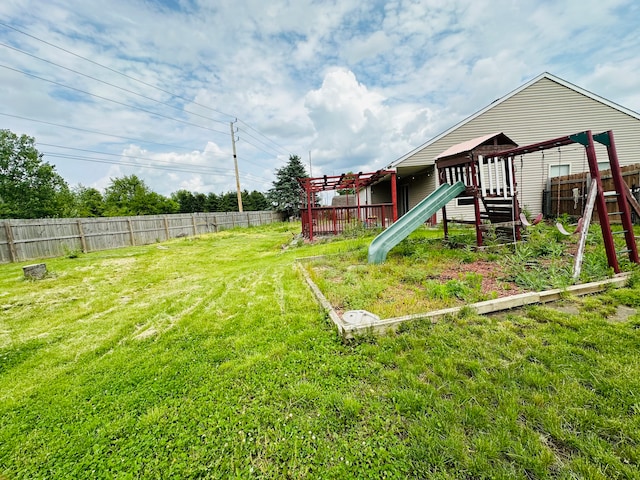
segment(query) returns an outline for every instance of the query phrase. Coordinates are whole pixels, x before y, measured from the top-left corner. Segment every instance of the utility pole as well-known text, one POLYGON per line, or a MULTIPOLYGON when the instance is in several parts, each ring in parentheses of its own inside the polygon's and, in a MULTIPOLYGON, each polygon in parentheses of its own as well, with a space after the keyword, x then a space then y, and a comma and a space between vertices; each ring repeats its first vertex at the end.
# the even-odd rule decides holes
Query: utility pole
POLYGON ((309 151, 309 176, 312 177, 313 177, 312 170, 311 155, 311 151, 309 151))
POLYGON ((233 126, 234 122, 230 122, 231 140, 232 140, 233 156, 235 172, 236 183, 238 206, 239 212, 243 212, 243 208, 241 192, 239 176, 237 159, 235 139, 235 134, 233 126))

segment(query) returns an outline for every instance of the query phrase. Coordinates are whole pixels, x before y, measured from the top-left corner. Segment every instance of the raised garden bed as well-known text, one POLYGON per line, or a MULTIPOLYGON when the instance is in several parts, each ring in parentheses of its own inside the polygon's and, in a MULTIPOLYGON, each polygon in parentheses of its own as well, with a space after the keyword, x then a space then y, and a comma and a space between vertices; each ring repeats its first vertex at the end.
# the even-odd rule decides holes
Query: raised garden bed
MULTIPOLYGON (((491 245, 480 252, 469 245, 474 240, 468 231, 462 230, 453 235, 450 242, 443 242, 437 230, 420 230, 411 236, 390 253, 386 262, 379 265, 367 264, 365 247, 348 252, 309 259, 303 266, 310 280, 315 283, 337 316, 342 318, 345 312, 366 311, 381 319, 422 316, 432 312, 536 292, 564 289, 572 285, 573 261, 577 238, 561 236, 553 226, 542 225, 530 233, 527 241, 512 245, 491 245)), ((588 247, 579 284, 602 281, 612 277, 602 247, 597 228, 588 236, 588 247)), ((518 299, 513 306, 523 305, 518 299)))

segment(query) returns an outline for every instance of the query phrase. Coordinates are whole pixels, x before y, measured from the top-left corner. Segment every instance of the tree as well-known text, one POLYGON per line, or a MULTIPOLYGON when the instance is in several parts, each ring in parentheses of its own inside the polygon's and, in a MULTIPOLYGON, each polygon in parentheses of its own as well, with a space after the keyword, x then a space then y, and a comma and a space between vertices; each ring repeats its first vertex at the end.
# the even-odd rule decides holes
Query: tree
MULTIPOLYGON (((237 194, 234 190, 217 196, 214 192, 206 195, 202 193, 192 193, 183 189, 175 192, 171 194, 171 198, 179 204, 179 211, 182 213, 207 212, 233 212, 238 211, 237 194)), ((242 197, 243 205, 245 211, 251 211, 264 210, 268 209, 268 202, 264 194, 255 190, 250 193, 246 190, 242 190, 242 197)))
POLYGON ((26 135, 19 136, 9 130, 3 129, 0 133, 0 217, 9 218, 37 218, 63 216, 67 211, 66 207, 71 196, 69 188, 64 179, 55 171, 55 167, 42 160, 42 156, 35 147, 35 139, 26 135))
POLYGON ((103 215, 105 208, 105 204, 103 196, 97 189, 79 184, 73 191, 75 210, 75 216, 84 217, 98 217, 103 215))
POLYGON ((238 212, 238 205, 237 192, 233 191, 221 194, 219 201, 217 211, 224 212, 238 212))
POLYGON ((297 179, 308 177, 304 166, 301 161, 299 156, 295 155, 291 155, 287 164, 276 171, 276 179, 273 183, 273 187, 268 191, 268 199, 275 210, 283 213, 287 217, 297 216, 299 208, 301 196, 303 190, 297 179))
POLYGON ((196 193, 193 195, 194 203, 194 208, 193 212, 205 212, 206 210, 207 197, 208 196, 203 193, 196 193))
POLYGON ((192 213, 195 211, 194 206, 194 197, 192 193, 184 189, 171 193, 171 199, 178 203, 180 213, 192 213))
POLYGON ((153 215, 171 213, 175 213, 179 210, 180 206, 175 200, 167 198, 149 189, 144 182, 135 175, 119 178, 111 179, 111 184, 105 189, 105 216, 153 215))
POLYGON ((261 211, 269 209, 269 203, 267 199, 263 193, 256 190, 253 190, 250 194, 245 190, 243 193, 243 204, 247 204, 251 208, 247 208, 247 210, 254 211, 261 211), (247 194, 245 201, 245 193, 247 194))
POLYGON ((214 212, 219 211, 220 197, 214 193, 209 193, 206 200, 205 205, 205 210, 209 212, 214 212))

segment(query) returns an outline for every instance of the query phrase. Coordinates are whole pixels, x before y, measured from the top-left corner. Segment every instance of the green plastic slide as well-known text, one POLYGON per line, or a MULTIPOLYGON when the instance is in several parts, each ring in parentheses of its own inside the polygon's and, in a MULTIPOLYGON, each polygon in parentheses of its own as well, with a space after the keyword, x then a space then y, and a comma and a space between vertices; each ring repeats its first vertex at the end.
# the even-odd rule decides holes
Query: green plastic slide
POLYGON ((422 225, 425 221, 458 195, 465 190, 465 186, 461 181, 454 184, 444 184, 438 187, 434 192, 424 199, 392 225, 377 236, 370 245, 368 251, 368 263, 378 264, 384 262, 389 251, 415 230, 422 225))

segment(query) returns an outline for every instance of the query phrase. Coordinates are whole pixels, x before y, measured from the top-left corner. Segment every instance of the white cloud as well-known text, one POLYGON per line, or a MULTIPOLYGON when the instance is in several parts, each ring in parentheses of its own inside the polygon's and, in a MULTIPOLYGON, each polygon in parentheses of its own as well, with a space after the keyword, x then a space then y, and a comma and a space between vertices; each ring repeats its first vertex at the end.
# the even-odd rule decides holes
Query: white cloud
MULTIPOLYGON (((358 82, 352 72, 345 69, 332 69, 327 73, 320 89, 312 91, 307 94, 305 104, 309 110, 317 130, 324 130, 328 126, 340 123, 340 126, 346 127, 350 134, 357 133, 366 125, 367 118, 370 112, 379 112, 382 108, 382 96, 368 90, 367 87, 358 82)), ((331 131, 337 131, 333 127, 331 131)))
MULTIPOLYGON (((107 6, 94 0, 73 3, 69 0, 7 0, 0 3, 0 14, 5 22, 46 41, 185 98, 179 99, 4 27, 0 27, 0 40, 54 62, 206 117, 183 113, 2 47, 3 63, 129 105, 156 112, 167 118, 64 89, 0 67, 4 99, 0 112, 127 137, 121 139, 3 116, 6 127, 35 136, 39 142, 122 155, 134 143, 153 161, 166 160, 230 170, 231 146, 228 122, 239 117, 238 157, 243 188, 268 190, 275 169, 292 153, 305 158, 311 150, 315 169, 327 168, 326 173, 380 168, 545 70, 636 111, 640 110, 640 64, 635 55, 640 46, 635 20, 640 14, 640 6, 630 0, 570 0, 566 2, 515 2, 511 0, 392 0, 381 3, 350 0, 278 0, 190 1, 169 9, 162 1, 133 2, 114 0, 107 6), (209 156, 207 142, 216 146, 219 156, 209 156), (187 125, 169 119, 176 118, 205 128, 187 125)), ((186 186, 195 190, 229 191, 236 187, 234 177, 147 169, 141 164, 120 167, 69 158, 51 158, 69 183, 102 184, 114 175, 136 173, 164 195, 186 186)))
POLYGON ((166 193, 182 189, 206 193, 211 192, 219 193, 229 190, 230 179, 235 183, 232 157, 221 149, 216 143, 209 142, 204 149, 184 153, 166 152, 152 152, 138 145, 130 145, 122 151, 121 161, 127 165, 115 165, 109 168, 108 173, 91 184, 97 188, 104 188, 110 184, 111 179, 123 176, 135 175, 145 180, 145 183, 155 191, 166 193), (185 176, 181 171, 189 171, 189 175, 185 176), (160 168, 149 168, 150 165, 160 168))
POLYGON ((350 44, 345 47, 344 54, 349 63, 356 63, 366 59, 371 59, 383 54, 393 48, 392 40, 388 37, 386 33, 382 31, 377 31, 364 38, 354 38, 350 44))
POLYGON ((637 75, 640 70, 640 58, 635 57, 619 62, 609 62, 596 65, 592 73, 585 78, 584 87, 589 90, 635 111, 640 113, 640 82, 637 75))
POLYGON ((332 174, 349 170, 364 171, 376 170, 388 164, 397 154, 410 148, 411 140, 416 140, 415 134, 423 135, 430 124, 430 110, 413 105, 389 106, 386 97, 381 93, 369 89, 357 80, 353 72, 346 69, 334 68, 328 71, 320 88, 307 93, 305 103, 316 132, 316 137, 313 142, 313 149, 316 165, 324 170, 320 173, 332 174))

